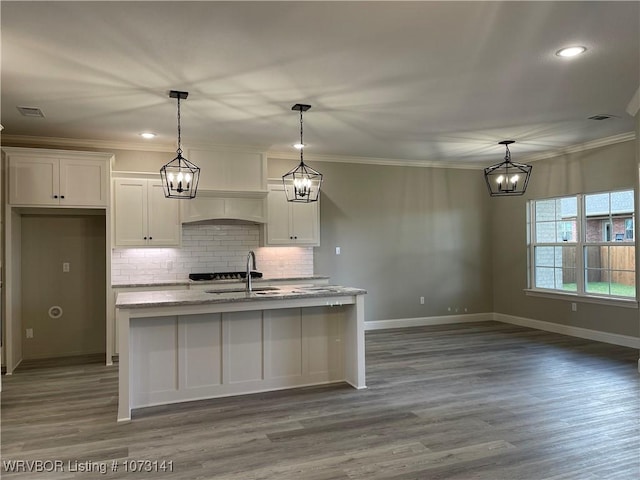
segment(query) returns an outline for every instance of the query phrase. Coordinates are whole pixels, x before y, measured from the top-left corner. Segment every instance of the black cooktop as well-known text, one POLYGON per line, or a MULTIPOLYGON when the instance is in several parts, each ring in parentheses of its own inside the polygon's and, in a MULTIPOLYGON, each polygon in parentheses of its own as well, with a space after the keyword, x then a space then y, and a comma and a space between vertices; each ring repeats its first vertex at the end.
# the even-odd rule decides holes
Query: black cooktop
MULTIPOLYGON (((196 281, 215 280, 238 279, 245 279, 247 275, 245 271, 236 271, 232 272, 225 272, 203 273, 189 273, 189 279, 196 281)), ((251 271, 251 278, 260 278, 264 275, 260 272, 256 271, 251 271)))

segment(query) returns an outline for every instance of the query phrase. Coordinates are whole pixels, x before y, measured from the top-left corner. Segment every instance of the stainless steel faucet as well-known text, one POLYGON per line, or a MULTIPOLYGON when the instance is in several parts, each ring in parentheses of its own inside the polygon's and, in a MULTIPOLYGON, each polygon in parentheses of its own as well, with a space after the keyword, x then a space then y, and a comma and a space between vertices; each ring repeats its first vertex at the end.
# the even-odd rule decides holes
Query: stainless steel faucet
POLYGON ((249 294, 252 290, 252 284, 251 269, 256 270, 256 259, 254 251, 250 250, 247 256, 246 269, 246 290, 249 294), (252 258, 252 264, 251 263, 252 258))

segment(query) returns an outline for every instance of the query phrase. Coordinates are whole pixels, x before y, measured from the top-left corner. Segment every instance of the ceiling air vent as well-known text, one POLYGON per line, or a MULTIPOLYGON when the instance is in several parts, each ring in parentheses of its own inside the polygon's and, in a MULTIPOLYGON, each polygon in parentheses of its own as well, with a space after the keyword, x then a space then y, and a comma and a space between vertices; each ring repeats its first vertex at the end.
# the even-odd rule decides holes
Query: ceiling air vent
POLYGON ((601 121, 602 120, 606 120, 614 117, 613 115, 603 114, 598 114, 587 118, 593 120, 601 121))
POLYGON ((41 109, 37 107, 18 106, 17 108, 20 113, 24 116, 29 117, 37 117, 44 118, 44 115, 41 109))

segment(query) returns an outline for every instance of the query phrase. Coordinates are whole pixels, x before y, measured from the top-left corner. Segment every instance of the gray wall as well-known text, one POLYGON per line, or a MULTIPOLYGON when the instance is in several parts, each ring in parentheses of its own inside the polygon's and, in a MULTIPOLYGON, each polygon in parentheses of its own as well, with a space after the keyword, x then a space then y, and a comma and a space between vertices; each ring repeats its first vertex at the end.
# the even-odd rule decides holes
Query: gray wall
POLYGON ((627 142, 534 162, 531 180, 526 194, 522 197, 490 198, 490 208, 492 213, 493 267, 493 299, 494 311, 499 313, 619 334, 638 336, 638 310, 635 309, 578 302, 578 312, 571 311, 571 300, 560 300, 526 296, 527 264, 526 231, 525 216, 527 200, 532 199, 627 188, 637 188, 638 172, 636 157, 636 141, 627 142))
MULTIPOLYGON (((314 249, 314 270, 316 274, 330 275, 332 282, 366 289, 369 293, 365 298, 365 321, 437 316, 465 313, 492 312, 492 274, 489 200, 481 171, 475 170, 385 166, 324 162, 310 164, 325 175, 321 197, 321 246, 314 249), (341 246, 341 255, 335 255, 335 246, 341 246), (425 305, 420 305, 419 296, 425 296, 425 305)), ((269 177, 279 177, 297 162, 269 159, 269 177)))

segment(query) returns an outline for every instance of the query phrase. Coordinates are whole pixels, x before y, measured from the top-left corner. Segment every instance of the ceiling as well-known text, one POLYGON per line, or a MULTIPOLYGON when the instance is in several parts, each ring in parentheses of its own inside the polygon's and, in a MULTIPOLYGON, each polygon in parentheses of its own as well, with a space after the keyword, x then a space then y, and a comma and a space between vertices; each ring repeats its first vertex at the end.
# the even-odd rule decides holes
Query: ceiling
POLYGON ((24 136, 68 138, 176 148, 176 101, 167 97, 170 89, 189 91, 189 98, 181 103, 183 144, 247 145, 295 156, 292 146, 299 138, 299 113, 290 110, 295 102, 313 105, 304 115, 305 158, 331 156, 388 159, 406 162, 485 166, 500 160, 505 151, 498 141, 511 138, 517 142, 511 149, 514 161, 609 137, 630 134, 636 122, 625 110, 640 86, 640 2, 147 2, 15 2, 1 1, 1 120, 5 137, 24 136), (583 55, 569 59, 554 55, 560 47, 578 44, 589 48, 583 55), (16 106, 40 107, 46 118, 24 117, 16 106), (143 141, 139 132, 155 131, 157 138, 143 141), (614 116, 598 122, 587 118, 601 113, 614 116))

